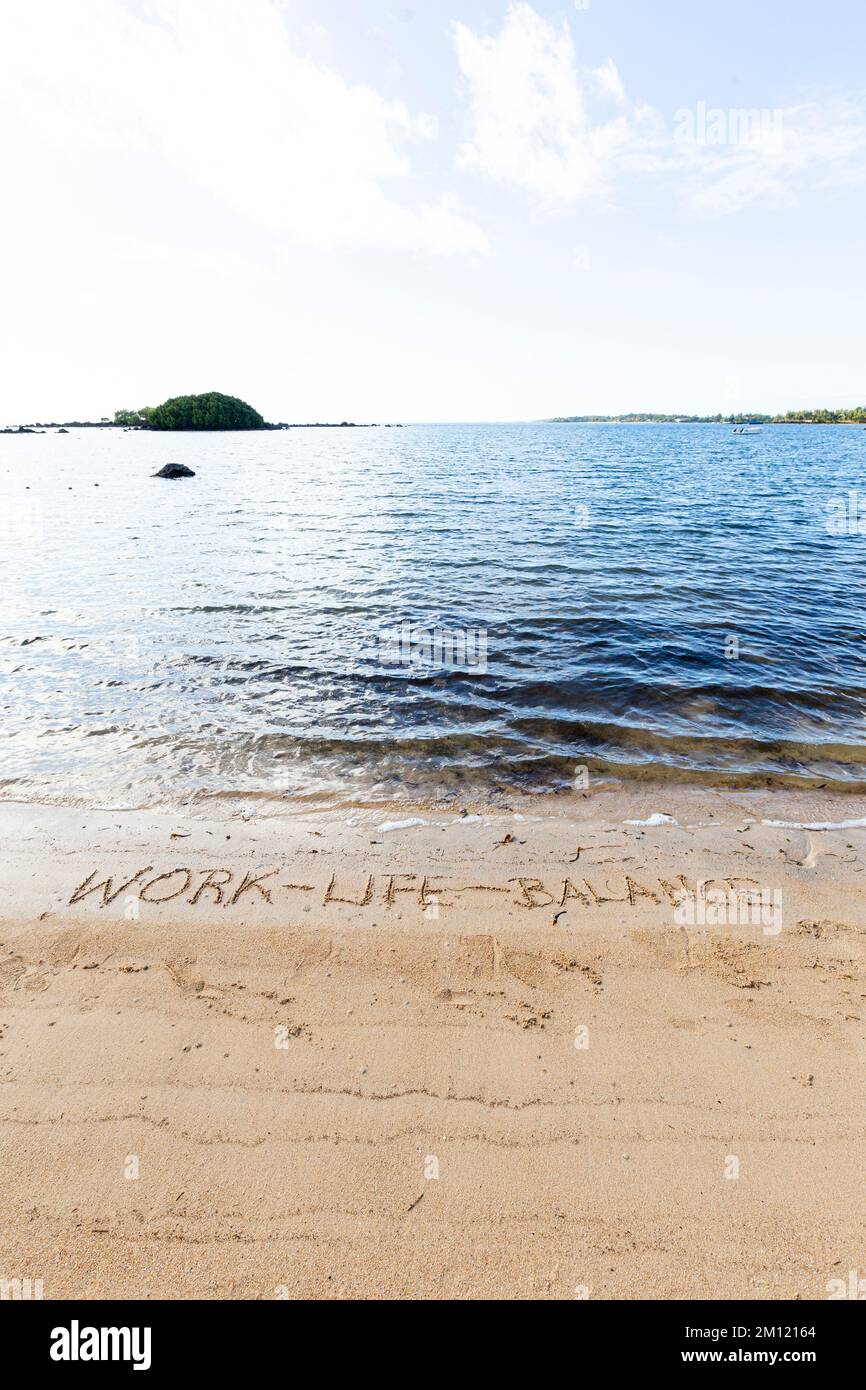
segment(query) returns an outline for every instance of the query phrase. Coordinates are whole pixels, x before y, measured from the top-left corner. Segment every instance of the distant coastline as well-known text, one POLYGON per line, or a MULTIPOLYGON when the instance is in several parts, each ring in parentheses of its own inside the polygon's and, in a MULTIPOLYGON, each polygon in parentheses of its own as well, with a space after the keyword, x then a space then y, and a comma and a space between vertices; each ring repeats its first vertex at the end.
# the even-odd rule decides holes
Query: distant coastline
MULTIPOLYGON (((146 427, 142 425, 130 425, 106 419, 98 421, 75 420, 69 421, 34 422, 24 425, 0 427, 0 435, 39 434, 51 430, 67 432, 72 429, 96 429, 146 432, 146 427)), ((347 428, 403 428, 402 424, 359 424, 349 421, 338 422, 299 422, 295 423, 283 422, 266 424, 260 428, 271 431, 320 428, 334 429, 347 428)))
MULTIPOLYGON (((616 415, 594 414, 548 417, 538 421, 527 421, 522 423, 571 424, 716 424, 736 426, 771 425, 849 425, 866 427, 866 405, 848 410, 803 410, 774 415, 755 413, 700 415, 633 412, 616 415)), ((39 421, 0 428, 0 435, 34 435, 50 431, 67 432, 73 429, 92 429, 148 432, 151 427, 141 419, 130 419, 131 412, 117 411, 115 419, 48 421, 39 421)), ((358 422, 343 420, 306 422, 263 422, 253 428, 265 431, 276 431, 298 429, 348 429, 405 428, 403 423, 358 422)))
POLYGON ((758 413, 720 414, 709 416, 678 414, 631 413, 619 415, 593 415, 553 417, 546 423, 643 423, 759 425, 766 424, 799 424, 866 425, 866 407, 861 406, 848 410, 829 410, 823 409, 790 411, 781 416, 758 413))
POLYGON ((41 422, 4 428, 0 433, 17 435, 45 433, 49 430, 67 434, 71 428, 139 430, 162 432, 215 432, 260 430, 269 431, 296 428, 357 428, 354 422, 346 421, 312 424, 268 423, 262 415, 244 400, 221 392, 213 391, 169 398, 156 407, 116 410, 113 419, 104 416, 98 421, 41 422))

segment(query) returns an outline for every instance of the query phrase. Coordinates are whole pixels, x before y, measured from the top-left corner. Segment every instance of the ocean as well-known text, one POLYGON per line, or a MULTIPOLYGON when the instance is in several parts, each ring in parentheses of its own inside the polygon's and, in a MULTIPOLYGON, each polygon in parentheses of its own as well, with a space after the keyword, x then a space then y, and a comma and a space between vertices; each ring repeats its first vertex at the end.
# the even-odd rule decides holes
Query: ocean
POLYGON ((635 779, 748 787, 781 786, 866 790, 866 480, 866 430, 850 427, 771 427, 743 437, 720 425, 588 425, 541 423, 326 429, 200 435, 94 430, 0 438, 1 704, 0 793, 5 799, 132 807, 231 799, 299 803, 490 801, 635 779), (151 475, 172 460, 194 468, 194 480, 161 481, 151 475))

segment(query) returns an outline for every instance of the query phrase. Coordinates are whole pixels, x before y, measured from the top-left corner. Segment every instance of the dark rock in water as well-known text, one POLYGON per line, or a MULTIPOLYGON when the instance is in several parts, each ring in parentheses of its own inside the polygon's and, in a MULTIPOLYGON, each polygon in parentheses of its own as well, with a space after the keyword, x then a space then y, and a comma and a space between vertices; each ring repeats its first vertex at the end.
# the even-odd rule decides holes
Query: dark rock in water
POLYGON ((157 478, 172 479, 191 477, 195 477, 195 472, 184 465, 176 463, 168 463, 153 476, 157 478))
POLYGON ((61 428, 56 432, 59 434, 67 434, 70 432, 65 428, 61 428))

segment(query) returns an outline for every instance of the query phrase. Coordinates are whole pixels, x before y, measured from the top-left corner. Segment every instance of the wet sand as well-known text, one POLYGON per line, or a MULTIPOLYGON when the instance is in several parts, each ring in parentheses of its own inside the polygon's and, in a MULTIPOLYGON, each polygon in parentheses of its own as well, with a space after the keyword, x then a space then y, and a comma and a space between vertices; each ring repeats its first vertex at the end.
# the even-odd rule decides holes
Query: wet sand
POLYGON ((689 792, 645 787, 484 815, 375 809, 271 818, 2 806, 0 889, 0 1279, 42 1279, 45 1298, 826 1298, 828 1281, 865 1266, 866 1232, 862 1186, 866 1065, 866 828, 811 830, 763 823, 834 824, 864 817, 863 801, 801 794, 689 792), (764 892, 764 921, 712 920, 726 893, 764 892), (675 822, 628 825, 664 814, 675 822))

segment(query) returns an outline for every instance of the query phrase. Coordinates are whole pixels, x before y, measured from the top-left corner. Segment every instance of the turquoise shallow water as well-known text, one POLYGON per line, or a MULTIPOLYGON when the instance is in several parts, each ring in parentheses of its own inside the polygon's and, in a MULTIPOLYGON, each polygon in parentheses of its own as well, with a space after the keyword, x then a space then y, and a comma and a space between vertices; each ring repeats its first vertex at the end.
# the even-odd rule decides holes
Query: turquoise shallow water
POLYGON ((744 437, 723 426, 593 426, 526 424, 184 436, 97 431, 0 438, 0 707, 0 796, 136 805, 217 795, 410 799, 555 791, 587 776, 866 788, 866 533, 866 438, 864 429, 775 427, 744 437), (198 476, 176 484, 149 476, 171 459, 190 464, 198 476))

